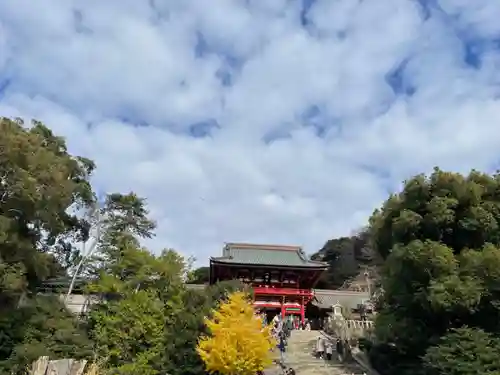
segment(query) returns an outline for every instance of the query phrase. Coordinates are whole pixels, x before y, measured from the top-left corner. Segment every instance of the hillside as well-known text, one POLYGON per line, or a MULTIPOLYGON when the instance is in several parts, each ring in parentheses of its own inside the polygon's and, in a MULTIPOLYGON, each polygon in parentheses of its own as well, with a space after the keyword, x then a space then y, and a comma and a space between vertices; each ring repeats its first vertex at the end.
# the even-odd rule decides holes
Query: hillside
POLYGON ((364 278, 364 274, 367 270, 371 278, 376 278, 378 273, 378 264, 380 264, 380 258, 373 250, 369 244, 369 237, 367 232, 364 231, 358 234, 348 237, 342 237, 328 240, 320 250, 311 256, 312 260, 323 261, 329 263, 330 267, 323 275, 317 285, 317 288, 326 289, 333 289, 348 285, 352 281, 362 282, 364 278))

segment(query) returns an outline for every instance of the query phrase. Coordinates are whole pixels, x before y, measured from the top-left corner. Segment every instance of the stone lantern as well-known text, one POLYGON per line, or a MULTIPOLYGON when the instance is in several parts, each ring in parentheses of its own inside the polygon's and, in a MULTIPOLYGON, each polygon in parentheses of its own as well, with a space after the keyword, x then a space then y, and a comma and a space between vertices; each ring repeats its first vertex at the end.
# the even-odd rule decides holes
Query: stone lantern
POLYGON ((332 306, 333 315, 333 319, 336 320, 343 320, 345 319, 342 313, 342 307, 339 302, 338 300, 336 304, 332 306))

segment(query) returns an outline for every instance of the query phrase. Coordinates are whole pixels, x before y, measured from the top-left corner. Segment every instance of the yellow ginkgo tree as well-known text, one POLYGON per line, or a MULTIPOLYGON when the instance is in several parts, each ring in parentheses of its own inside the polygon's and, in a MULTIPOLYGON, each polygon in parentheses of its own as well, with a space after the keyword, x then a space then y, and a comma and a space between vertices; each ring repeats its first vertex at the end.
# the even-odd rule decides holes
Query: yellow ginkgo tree
POLYGON ((236 292, 229 296, 228 300, 221 303, 213 313, 212 317, 204 320, 208 330, 208 335, 201 337, 198 344, 197 351, 205 364, 207 371, 224 375, 255 375, 258 371, 262 371, 272 363, 272 354, 271 349, 275 348, 276 342, 271 333, 271 326, 263 326, 262 319, 254 310, 246 293, 236 292))

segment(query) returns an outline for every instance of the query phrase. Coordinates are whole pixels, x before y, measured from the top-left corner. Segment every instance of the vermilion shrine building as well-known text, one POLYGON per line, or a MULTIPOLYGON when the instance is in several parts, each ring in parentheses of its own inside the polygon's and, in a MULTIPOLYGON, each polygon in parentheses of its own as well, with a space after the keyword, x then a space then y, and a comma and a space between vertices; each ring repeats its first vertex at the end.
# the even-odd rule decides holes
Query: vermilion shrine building
MULTIPOLYGON (((292 246, 244 244, 240 243, 229 243, 224 246, 222 256, 210 258, 210 284, 226 280, 238 279, 252 286, 254 291, 254 303, 256 307, 266 312, 270 317, 281 312, 283 316, 292 315, 298 316, 303 320, 305 316, 307 306, 308 315, 313 321, 326 316, 328 312, 332 310, 332 306, 339 303, 344 307, 354 310, 370 298, 370 293, 365 291, 312 289, 322 273, 329 267, 326 263, 308 260, 300 247, 292 246)), ((66 295, 70 280, 66 278, 46 281, 37 292, 43 294, 58 294, 72 312, 79 315, 85 315, 88 309, 97 299, 92 295, 85 295, 82 287, 87 280, 78 278, 71 296, 66 295)), ((190 288, 204 290, 206 284, 186 284, 190 288)))
POLYGON ((254 293, 254 306, 262 310, 279 313, 283 316, 292 315, 298 315, 304 321, 306 305, 315 298, 313 288, 320 276, 328 267, 327 263, 308 260, 300 247, 294 246, 264 245, 240 243, 227 243, 223 249, 222 257, 211 257, 210 262, 210 285, 220 281, 238 279, 252 286, 254 293))

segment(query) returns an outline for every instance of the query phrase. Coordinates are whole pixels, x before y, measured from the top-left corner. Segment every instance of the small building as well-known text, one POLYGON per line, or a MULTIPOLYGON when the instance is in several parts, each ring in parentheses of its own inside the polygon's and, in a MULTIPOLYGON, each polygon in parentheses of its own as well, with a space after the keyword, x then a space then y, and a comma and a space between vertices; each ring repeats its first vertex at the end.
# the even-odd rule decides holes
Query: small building
POLYGON ((95 295, 89 295, 85 293, 85 287, 89 281, 84 278, 78 276, 75 280, 74 286, 70 295, 67 295, 68 289, 71 282, 71 278, 61 278, 53 279, 45 281, 38 289, 37 293, 41 295, 57 295, 61 301, 65 304, 68 310, 74 314, 82 317, 86 315, 92 305, 99 301, 99 298, 95 295))
POLYGON ((210 285, 220 281, 237 279, 252 286, 254 294, 254 306, 263 311, 276 314, 281 313, 282 316, 293 315, 298 315, 303 323, 306 305, 314 299, 314 292, 313 288, 320 276, 328 267, 328 263, 308 260, 301 247, 295 246, 268 245, 241 243, 228 243, 223 247, 222 256, 210 258, 210 285))
POLYGON ((351 313, 359 312, 360 306, 364 306, 368 304, 370 300, 370 296, 368 292, 365 291, 337 290, 315 289, 314 292, 315 297, 311 304, 315 306, 320 310, 322 316, 324 316, 328 313, 333 312, 332 310, 334 305, 340 305, 347 311, 351 313))

